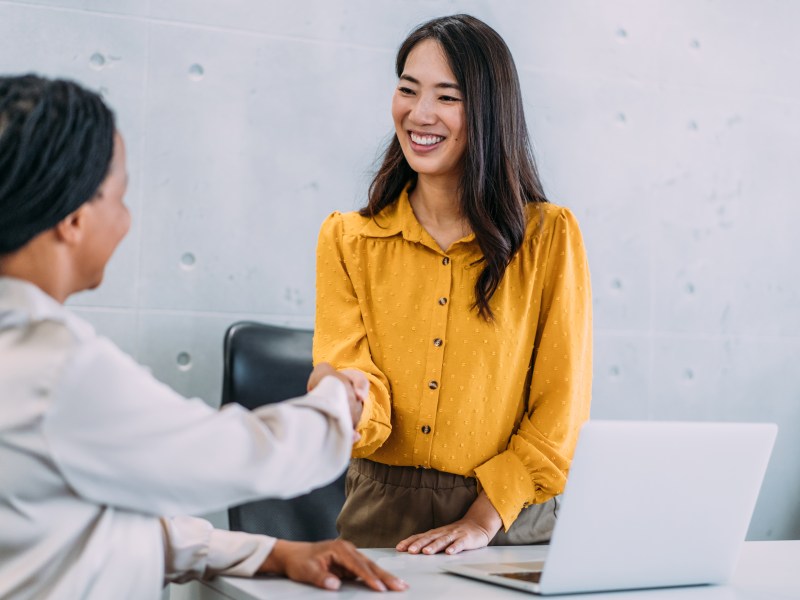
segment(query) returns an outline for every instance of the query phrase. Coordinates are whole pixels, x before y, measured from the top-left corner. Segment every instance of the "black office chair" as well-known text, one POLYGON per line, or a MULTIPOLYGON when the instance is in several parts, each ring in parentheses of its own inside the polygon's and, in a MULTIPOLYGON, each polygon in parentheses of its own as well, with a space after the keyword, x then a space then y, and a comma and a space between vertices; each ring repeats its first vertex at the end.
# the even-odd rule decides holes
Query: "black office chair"
MULTIPOLYGON (((313 331, 293 329, 251 322, 238 322, 230 326, 226 332, 224 342, 224 372, 222 405, 234 402, 250 409, 306 394, 306 384, 312 368, 312 343, 313 331)), ((335 522, 344 501, 344 474, 339 479, 308 494, 287 500, 267 499, 229 508, 229 522, 231 530, 263 534, 295 541, 315 541, 337 537, 335 522)))

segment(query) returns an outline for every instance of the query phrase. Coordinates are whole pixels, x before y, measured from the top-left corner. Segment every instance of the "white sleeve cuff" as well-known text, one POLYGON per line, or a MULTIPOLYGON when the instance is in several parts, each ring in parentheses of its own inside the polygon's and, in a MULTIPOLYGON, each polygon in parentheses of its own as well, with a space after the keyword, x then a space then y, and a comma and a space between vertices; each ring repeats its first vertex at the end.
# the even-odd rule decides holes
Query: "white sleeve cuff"
POLYGON ((207 520, 186 516, 161 519, 164 534, 165 550, 165 582, 181 583, 194 579, 208 578, 218 575, 227 575, 247 577, 254 575, 270 553, 277 539, 268 536, 214 529, 207 520))

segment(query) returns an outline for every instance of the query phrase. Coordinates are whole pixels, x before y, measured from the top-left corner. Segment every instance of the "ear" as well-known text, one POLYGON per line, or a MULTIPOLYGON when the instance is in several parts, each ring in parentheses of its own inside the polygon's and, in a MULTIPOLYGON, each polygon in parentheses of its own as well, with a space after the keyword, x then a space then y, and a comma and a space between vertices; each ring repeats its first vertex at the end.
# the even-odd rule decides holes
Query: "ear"
POLYGON ((86 233, 86 227, 88 219, 88 207, 89 203, 85 202, 81 206, 59 222, 53 229, 58 241, 66 244, 72 246, 80 244, 86 233))

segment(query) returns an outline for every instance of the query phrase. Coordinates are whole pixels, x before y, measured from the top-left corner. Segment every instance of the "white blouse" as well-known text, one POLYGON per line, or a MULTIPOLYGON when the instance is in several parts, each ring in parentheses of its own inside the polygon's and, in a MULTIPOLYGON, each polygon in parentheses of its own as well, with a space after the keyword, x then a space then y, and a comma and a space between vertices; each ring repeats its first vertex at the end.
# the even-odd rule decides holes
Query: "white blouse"
POLYGON ((162 383, 87 324, 31 283, 0 276, 0 599, 158 599, 165 582, 223 574, 252 575, 270 552, 276 540, 265 536, 215 530, 206 520, 172 515, 207 513, 261 497, 290 497, 333 481, 346 466, 351 452, 352 426, 344 385, 328 376, 308 395, 250 412, 234 404, 216 412, 199 399, 187 400, 162 383))

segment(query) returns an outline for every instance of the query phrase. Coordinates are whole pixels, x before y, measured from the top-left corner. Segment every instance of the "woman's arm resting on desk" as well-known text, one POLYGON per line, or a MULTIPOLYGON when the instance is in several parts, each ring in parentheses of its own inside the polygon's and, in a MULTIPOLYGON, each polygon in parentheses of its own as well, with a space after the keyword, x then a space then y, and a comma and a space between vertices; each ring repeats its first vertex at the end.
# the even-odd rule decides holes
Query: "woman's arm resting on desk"
POLYGON ((340 589, 341 578, 361 578, 371 589, 402 591, 409 587, 403 581, 383 570, 357 551, 353 545, 342 541, 330 541, 314 543, 279 540, 268 536, 214 529, 207 520, 191 517, 161 518, 165 548, 165 582, 181 583, 196 579, 207 579, 219 575, 251 577, 257 573, 272 573, 286 576, 293 580, 332 590, 340 589))
POLYGON ((340 588, 342 579, 360 579, 374 591, 404 591, 409 587, 405 582, 382 569, 359 552, 351 543, 341 540, 335 540, 319 542, 295 542, 284 540, 278 540, 269 556, 260 568, 259 572, 283 574, 295 581, 311 584, 324 589, 336 590, 340 588))
POLYGON ((502 525, 501 517, 484 492, 481 492, 463 518, 451 524, 408 537, 397 544, 396 549, 401 552, 406 551, 412 554, 433 554, 444 551, 449 554, 455 554, 465 550, 477 549, 486 546, 499 530, 502 525))

